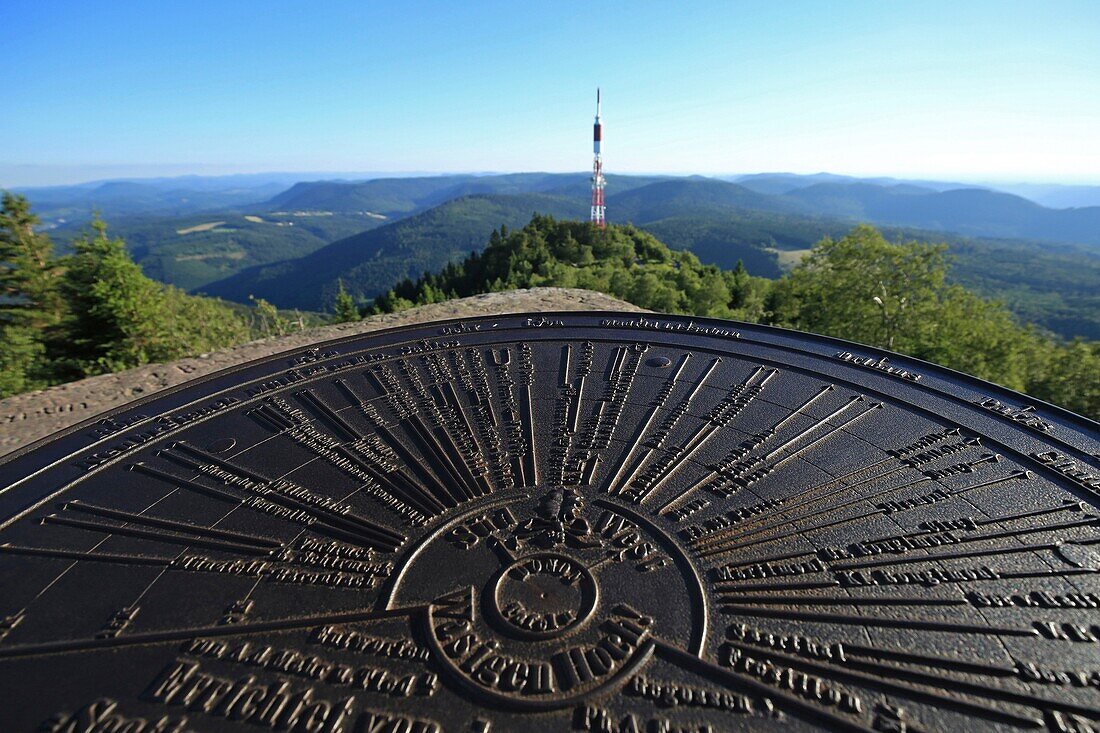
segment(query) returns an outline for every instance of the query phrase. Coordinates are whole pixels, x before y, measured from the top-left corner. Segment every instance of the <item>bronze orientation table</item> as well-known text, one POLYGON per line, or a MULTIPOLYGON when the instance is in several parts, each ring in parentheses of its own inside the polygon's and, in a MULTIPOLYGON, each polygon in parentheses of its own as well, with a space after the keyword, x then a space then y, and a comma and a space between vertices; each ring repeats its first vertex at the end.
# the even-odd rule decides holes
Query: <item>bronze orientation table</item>
POLYGON ((655 314, 573 312, 469 318, 354 336, 248 363, 151 396, 41 441, 0 461, 0 731, 179 733, 184 731, 433 732, 543 731, 664 732, 809 729, 881 731, 1100 730, 1100 438, 1096 423, 956 372, 848 342, 759 326, 655 314))

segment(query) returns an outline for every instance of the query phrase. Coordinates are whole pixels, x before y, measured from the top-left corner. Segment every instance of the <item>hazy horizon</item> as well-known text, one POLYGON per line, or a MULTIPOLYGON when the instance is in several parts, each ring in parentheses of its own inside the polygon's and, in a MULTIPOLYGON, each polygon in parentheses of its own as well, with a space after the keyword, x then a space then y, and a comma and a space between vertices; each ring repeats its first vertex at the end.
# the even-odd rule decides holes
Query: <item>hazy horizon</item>
MULTIPOLYGON (((171 179, 281 176, 290 178, 301 176, 300 180, 365 180, 371 178, 386 178, 472 175, 485 176, 530 173, 588 173, 580 168, 557 170, 538 169, 522 170, 412 170, 378 171, 346 170, 283 170, 275 168, 244 169, 179 165, 108 165, 77 168, 40 166, 11 166, 0 163, 0 189, 29 189, 87 185, 122 180, 133 181, 171 179)), ((890 172, 859 172, 824 170, 807 170, 801 171, 770 169, 767 170, 706 172, 642 170, 636 171, 607 171, 612 175, 664 175, 672 177, 702 176, 716 178, 773 174, 810 176, 823 174, 857 178, 885 178, 902 180, 956 183, 979 186, 1041 185, 1048 186, 1100 186, 1100 176, 1084 180, 1005 177, 999 178, 960 176, 936 177, 890 172)))

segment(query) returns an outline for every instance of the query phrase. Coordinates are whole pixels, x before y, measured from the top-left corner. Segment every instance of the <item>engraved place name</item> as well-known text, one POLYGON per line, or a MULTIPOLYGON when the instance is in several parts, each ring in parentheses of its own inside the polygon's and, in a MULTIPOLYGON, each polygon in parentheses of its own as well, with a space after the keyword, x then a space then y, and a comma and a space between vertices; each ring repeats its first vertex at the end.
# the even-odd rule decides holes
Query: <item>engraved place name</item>
POLYGON ((322 352, 316 348, 310 348, 303 353, 294 357, 289 361, 292 365, 296 366, 314 363, 339 356, 339 353, 335 351, 328 351, 322 352))
POLYGON ((1093 644, 1100 643, 1100 624, 1087 625, 1074 623, 1046 621, 1042 622, 1034 622, 1033 626, 1043 638, 1051 640, 1093 644))
POLYGON ((1032 456, 1051 469, 1061 474, 1078 486, 1085 489, 1094 495, 1100 496, 1100 475, 1087 469, 1076 461, 1057 451, 1050 451, 1033 453, 1032 456))
POLYGON ((216 676, 202 671, 199 663, 177 660, 166 666, 150 686, 147 696, 151 701, 167 705, 178 705, 189 711, 275 730, 298 730, 310 733, 343 733, 350 730, 350 720, 356 704, 356 698, 328 699, 316 697, 312 689, 296 691, 286 679, 264 684, 254 676, 250 675, 234 679, 216 676))
POLYGON ((376 551, 370 548, 357 546, 335 541, 331 541, 314 538, 304 538, 298 545, 298 549, 303 552, 366 561, 374 560, 377 556, 376 551))
POLYGON ((428 353, 430 352, 454 348, 461 346, 461 342, 457 340, 447 340, 443 341, 423 339, 415 343, 403 345, 398 349, 398 353, 404 356, 428 353))
POLYGON ((144 412, 124 418, 106 418, 96 423, 90 434, 97 439, 105 438, 122 431, 140 422, 149 418, 144 412))
POLYGON ((181 651, 188 656, 221 660, 320 682, 336 687, 342 687, 394 697, 432 696, 438 689, 438 677, 435 673, 425 672, 402 675, 378 667, 346 665, 294 649, 280 648, 247 642, 236 643, 200 638, 186 643, 181 651))
MULTIPOLYGON (((371 565, 372 571, 368 574, 363 574, 334 570, 314 570, 283 566, 273 562, 264 560, 232 559, 218 559, 195 555, 181 555, 169 564, 174 569, 197 572, 204 572, 246 576, 257 576, 273 582, 322 586, 334 588, 356 588, 361 589, 378 587, 386 576, 381 567, 371 565)), ((358 561, 343 561, 354 563, 358 561)))
POLYGON ((700 497, 690 501, 676 509, 669 511, 667 515, 669 519, 679 522, 706 508, 712 504, 711 500, 706 497, 700 497))
POLYGON ((848 363, 868 369, 875 370, 893 377, 913 382, 919 381, 922 375, 908 370, 890 365, 888 358, 884 356, 877 359, 867 356, 858 356, 846 351, 836 353, 835 358, 848 363))
POLYGON ((803 560, 759 562, 743 566, 732 564, 713 570, 711 574, 715 580, 724 581, 750 580, 804 575, 823 571, 827 568, 822 562, 815 558, 803 560))
POLYGON ((727 639, 739 641, 756 646, 765 647, 790 654, 821 661, 832 662, 846 662, 843 644, 836 642, 826 644, 818 642, 808 637, 795 634, 778 634, 750 627, 745 624, 734 624, 727 629, 727 639))
POLYGON ((648 700, 663 708, 691 707, 734 712, 744 714, 754 713, 754 700, 746 695, 724 689, 708 688, 667 681, 653 680, 644 676, 639 675, 632 678, 623 691, 625 695, 648 700))
POLYGON ((986 397, 974 403, 987 410, 1008 418, 1018 423, 1041 433, 1048 434, 1054 432, 1054 425, 1044 420, 1035 413, 1036 408, 1032 406, 1016 407, 991 397, 986 397))
POLYGON ((864 707, 861 698, 846 691, 820 677, 798 671, 793 668, 762 659, 758 659, 731 645, 727 644, 722 647, 719 657, 722 664, 785 692, 791 693, 804 700, 852 714, 861 714, 864 707))
POLYGON ((361 632, 334 626, 324 626, 315 630, 310 638, 311 642, 338 649, 347 650, 369 655, 389 658, 420 661, 428 661, 430 653, 411 639, 390 639, 374 636, 361 632))
MULTIPOLYGON (((160 416, 147 428, 130 434, 123 440, 78 461, 75 465, 84 471, 88 471, 118 457, 126 454, 190 423, 223 411, 240 403, 239 399, 232 397, 225 397, 193 410, 186 412, 160 416)), ((131 421, 121 426, 118 430, 123 430, 138 419, 138 415, 131 421)), ((119 431, 111 429, 108 434, 119 431)))
POLYGON ((687 333, 736 339, 741 337, 739 332, 733 329, 712 325, 697 324, 693 321, 671 321, 639 317, 630 319, 618 318, 609 318, 601 320, 600 325, 607 328, 628 329, 637 329, 687 333))
MULTIPOLYGON (((463 321, 457 323, 447 325, 442 327, 437 331, 441 335, 456 335, 472 333, 476 333, 482 331, 483 325, 479 323, 471 323, 463 321)), ((498 324, 492 324, 489 328, 495 328, 498 324)))
POLYGON ((296 563, 355 574, 366 575, 377 578, 386 578, 390 576, 393 569, 392 561, 374 562, 345 558, 321 553, 300 551, 293 554, 289 559, 296 563))
POLYGON ((118 701, 110 698, 100 698, 71 713, 60 713, 43 723, 40 729, 41 733, 190 733, 187 717, 175 717, 166 715, 156 719, 127 715, 120 711, 118 701))
POLYGON ((304 361, 294 360, 297 366, 276 377, 246 389, 246 395, 250 398, 271 392, 281 390, 289 386, 320 375, 338 373, 386 358, 380 354, 348 356, 343 361, 320 363, 319 359, 308 359, 304 361))
POLYGON ((709 724, 686 724, 675 722, 666 718, 641 716, 633 713, 617 714, 607 709, 592 705, 586 705, 575 710, 573 718, 573 729, 595 733, 647 733, 651 731, 655 733, 714 733, 715 729, 709 724))
POLYGON ((535 318, 526 318, 521 325, 525 328, 541 328, 564 327, 565 323, 563 319, 539 317, 535 318))
POLYGON ((887 586, 900 585, 920 585, 926 587, 931 587, 944 583, 965 583, 983 580, 995 580, 1000 578, 999 573, 993 569, 986 566, 970 568, 957 568, 899 571, 875 570, 870 572, 841 570, 833 574, 843 587, 887 586))
POLYGON ((1000 594, 971 592, 966 594, 967 600, 976 607, 991 608, 1020 607, 1054 609, 1100 609, 1100 594, 1084 592, 1060 594, 1043 591, 1032 591, 1028 593, 1000 594))
POLYGON ((1049 713, 1049 729, 1055 733, 1100 733, 1100 725, 1096 721, 1087 719, 1079 715, 1064 713, 1055 710, 1049 713))
POLYGON ((1084 688, 1090 687, 1100 689, 1100 669, 1082 670, 1063 670, 1041 667, 1031 662, 1017 661, 1016 666, 1017 673, 1024 682, 1035 682, 1046 685, 1065 686, 1084 688))

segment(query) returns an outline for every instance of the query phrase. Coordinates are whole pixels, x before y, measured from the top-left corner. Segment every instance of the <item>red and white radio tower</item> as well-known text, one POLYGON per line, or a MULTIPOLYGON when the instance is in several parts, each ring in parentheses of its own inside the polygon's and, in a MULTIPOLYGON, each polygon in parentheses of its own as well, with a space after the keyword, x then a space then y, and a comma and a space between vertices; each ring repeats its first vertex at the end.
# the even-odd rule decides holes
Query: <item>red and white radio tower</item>
POLYGON ((594 141, 593 145, 594 155, 592 183, 592 199, 590 220, 593 225, 601 229, 606 227, 604 191, 606 181, 603 175, 602 164, 602 127, 600 115, 600 92, 597 88, 597 108, 594 126, 594 141))

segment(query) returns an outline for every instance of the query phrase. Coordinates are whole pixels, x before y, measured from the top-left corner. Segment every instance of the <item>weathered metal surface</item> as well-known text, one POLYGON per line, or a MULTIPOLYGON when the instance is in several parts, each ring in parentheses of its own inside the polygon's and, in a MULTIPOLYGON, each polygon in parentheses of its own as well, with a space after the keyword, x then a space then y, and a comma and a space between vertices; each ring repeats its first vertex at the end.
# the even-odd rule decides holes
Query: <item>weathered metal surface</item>
POLYGON ((48 440, 0 465, 0 723, 3 731, 541 731, 706 731, 817 728, 849 730, 1096 730, 1100 724, 1100 439, 1093 423, 959 374, 842 342, 771 329, 680 317, 565 313, 463 320, 358 337, 264 360, 184 386, 48 440))

